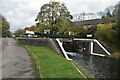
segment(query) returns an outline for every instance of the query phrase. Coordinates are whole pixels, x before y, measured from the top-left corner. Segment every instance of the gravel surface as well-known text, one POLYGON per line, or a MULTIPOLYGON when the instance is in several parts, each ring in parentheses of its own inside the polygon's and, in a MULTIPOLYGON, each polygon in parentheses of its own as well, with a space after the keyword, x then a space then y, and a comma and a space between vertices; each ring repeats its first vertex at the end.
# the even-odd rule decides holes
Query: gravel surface
POLYGON ((24 48, 17 45, 15 40, 10 38, 4 38, 2 41, 2 67, 0 65, 0 69, 2 68, 2 78, 35 78, 35 75, 33 74, 34 70, 32 66, 32 62, 30 58, 29 52, 24 48))

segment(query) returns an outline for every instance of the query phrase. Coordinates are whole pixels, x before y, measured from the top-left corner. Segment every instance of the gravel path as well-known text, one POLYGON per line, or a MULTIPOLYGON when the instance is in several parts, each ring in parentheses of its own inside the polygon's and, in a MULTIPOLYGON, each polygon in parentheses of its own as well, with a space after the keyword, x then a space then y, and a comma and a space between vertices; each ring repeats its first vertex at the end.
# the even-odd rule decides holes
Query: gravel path
POLYGON ((24 48, 17 45, 15 40, 10 38, 5 38, 7 39, 3 39, 2 44, 3 42, 2 49, 3 47, 2 52, 2 67, 0 65, 0 68, 2 68, 2 74, 2 78, 35 78, 34 74, 33 76, 34 69, 32 68, 32 64, 28 51, 27 52, 25 48, 24 50, 24 48))

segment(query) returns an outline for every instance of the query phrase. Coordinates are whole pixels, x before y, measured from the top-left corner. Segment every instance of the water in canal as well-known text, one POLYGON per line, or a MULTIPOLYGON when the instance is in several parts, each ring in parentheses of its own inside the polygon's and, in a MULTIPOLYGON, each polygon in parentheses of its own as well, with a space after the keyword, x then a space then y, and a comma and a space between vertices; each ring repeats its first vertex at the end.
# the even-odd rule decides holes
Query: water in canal
POLYGON ((108 78, 112 78, 112 80, 116 79, 120 79, 120 59, 116 59, 104 57, 96 56, 85 54, 77 54, 73 57, 71 57, 72 59, 81 65, 88 71, 93 75, 94 75, 95 78, 101 78, 105 79, 108 78))

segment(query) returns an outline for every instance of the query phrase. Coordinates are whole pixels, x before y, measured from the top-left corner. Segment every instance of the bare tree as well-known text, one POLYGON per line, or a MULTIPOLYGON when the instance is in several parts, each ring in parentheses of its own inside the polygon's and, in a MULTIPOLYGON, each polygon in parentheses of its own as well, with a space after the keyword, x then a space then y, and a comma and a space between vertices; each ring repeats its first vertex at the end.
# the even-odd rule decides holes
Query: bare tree
POLYGON ((96 18, 96 14, 94 13, 88 12, 90 13, 81 12, 83 13, 75 14, 73 16, 73 20, 76 21, 82 21, 91 19, 95 19, 96 18))

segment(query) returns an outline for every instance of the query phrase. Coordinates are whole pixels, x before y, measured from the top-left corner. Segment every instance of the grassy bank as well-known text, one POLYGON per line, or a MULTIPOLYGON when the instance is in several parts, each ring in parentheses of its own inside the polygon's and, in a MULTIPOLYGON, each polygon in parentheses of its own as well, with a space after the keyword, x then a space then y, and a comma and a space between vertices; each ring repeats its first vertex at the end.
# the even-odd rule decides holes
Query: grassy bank
POLYGON ((42 78, 84 78, 74 67, 70 62, 71 61, 68 61, 64 58, 63 57, 58 55, 57 53, 50 49, 46 47, 42 47, 30 46, 25 46, 27 45, 23 46, 28 49, 32 54, 33 58, 34 57, 36 64, 36 69, 40 70, 39 69, 41 70, 39 72, 42 76, 42 78))
POLYGON ((110 55, 106 55, 107 57, 112 58, 120 58, 120 52, 116 52, 110 55))
POLYGON ((95 77, 85 69, 80 65, 77 63, 73 61, 71 62, 83 73, 86 77, 87 78, 93 80, 95 80, 95 77))
POLYGON ((107 55, 107 54, 104 56, 111 58, 120 58, 120 49, 118 45, 119 44, 113 44, 105 40, 100 40, 100 42, 107 46, 110 51, 111 51, 111 55, 107 55))

